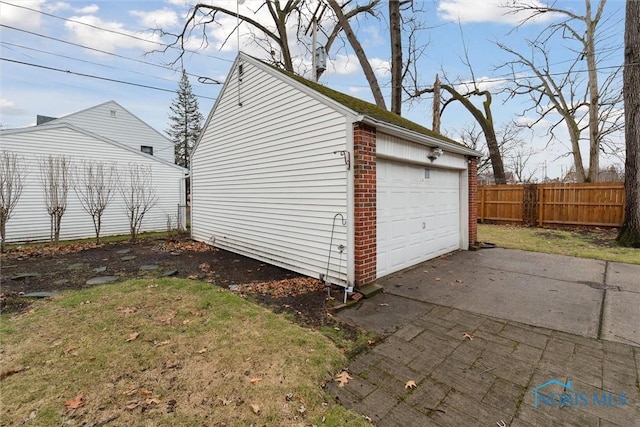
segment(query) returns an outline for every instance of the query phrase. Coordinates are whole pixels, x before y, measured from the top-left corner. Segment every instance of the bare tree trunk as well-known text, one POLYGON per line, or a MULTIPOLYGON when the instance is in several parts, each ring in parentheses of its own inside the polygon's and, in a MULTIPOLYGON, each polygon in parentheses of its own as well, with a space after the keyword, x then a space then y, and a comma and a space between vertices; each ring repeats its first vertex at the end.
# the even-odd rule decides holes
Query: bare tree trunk
POLYGON ((6 225, 12 215, 12 213, 22 193, 25 172, 16 155, 7 151, 3 150, 0 159, 0 252, 4 252, 6 236, 6 225))
POLYGON ((44 202, 51 219, 51 232, 50 236, 51 242, 58 246, 59 243, 61 220, 67 208, 67 197, 70 184, 69 169, 69 160, 64 156, 54 156, 50 155, 40 161, 40 176, 44 194, 44 202))
POLYGON ((601 139, 599 126, 600 98, 599 94, 598 77, 595 48, 595 34, 596 26, 599 20, 606 1, 599 2, 598 10, 594 19, 592 19, 591 12, 591 4, 590 0, 585 0, 586 5, 585 18, 586 33, 585 54, 588 72, 588 81, 590 102, 589 105, 589 136, 590 146, 589 169, 589 181, 594 182, 598 181, 599 172, 600 140, 601 139))
POLYGON ((337 18, 340 25, 343 29, 347 38, 357 57, 371 89, 376 105, 382 108, 386 109, 386 104, 378 82, 374 72, 363 49, 352 28, 349 22, 345 16, 341 8, 337 3, 336 0, 327 0, 327 2, 333 10, 337 18))
POLYGON ((401 116, 402 92, 402 75, 403 71, 402 48, 402 38, 401 29, 400 0, 389 0, 390 39, 391 47, 391 111, 401 116))
POLYGON ((625 186, 626 200, 624 221, 617 238, 618 243, 624 246, 636 247, 640 248, 640 65, 640 31, 638 31, 638 22, 640 22, 640 1, 627 0, 626 4, 625 47, 624 88, 625 119, 626 125, 625 139, 626 149, 625 174, 625 186))
POLYGON ((441 92, 440 81, 438 75, 436 75, 433 90, 433 109, 432 126, 432 130, 437 133, 440 133, 441 116, 440 113, 441 92))
POLYGON ((488 91, 474 91, 473 94, 486 96, 483 104, 484 114, 465 96, 461 94, 450 85, 442 85, 441 87, 448 91, 454 99, 462 103, 465 108, 471 113, 483 130, 488 149, 494 176, 495 184, 506 184, 506 179, 503 161, 496 135, 495 130, 492 113, 490 108, 492 97, 488 91))

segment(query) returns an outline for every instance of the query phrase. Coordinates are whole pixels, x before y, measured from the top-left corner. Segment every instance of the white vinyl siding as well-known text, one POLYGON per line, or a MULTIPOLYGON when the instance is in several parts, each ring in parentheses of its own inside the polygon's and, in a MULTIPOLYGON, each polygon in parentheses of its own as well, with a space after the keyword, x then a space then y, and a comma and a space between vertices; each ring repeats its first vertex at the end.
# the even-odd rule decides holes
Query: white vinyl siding
POLYGON ((391 135, 379 132, 376 141, 376 154, 378 158, 384 158, 392 160, 409 162, 419 164, 426 165, 433 168, 451 168, 455 169, 466 170, 468 166, 466 156, 445 151, 444 154, 432 162, 427 157, 431 151, 431 147, 413 142, 407 141, 391 135))
MULTIPOLYGON (((245 61, 240 91, 236 73, 231 73, 208 122, 192 158, 192 234, 194 239, 315 277, 326 273, 334 215, 347 216, 347 170, 343 157, 335 151, 346 150, 346 117, 245 61)), ((347 244, 346 228, 337 218, 333 238, 329 275, 334 283, 345 283, 347 276, 347 249, 341 255, 336 247, 347 244)))
POLYGON ((62 122, 69 123, 77 127, 128 146, 140 152, 142 146, 153 146, 153 155, 174 164, 174 146, 170 140, 114 101, 110 101, 100 105, 77 112, 40 126, 52 125, 62 122))
MULTIPOLYGON (((179 204, 183 204, 184 196, 184 169, 157 160, 149 156, 128 149, 95 137, 65 125, 57 125, 49 127, 37 127, 22 131, 7 131, 0 134, 0 149, 16 153, 20 162, 27 168, 24 189, 13 215, 7 225, 7 242, 18 242, 50 239, 50 218, 46 210, 40 178, 39 161, 49 155, 64 155, 72 162, 71 169, 81 166, 83 160, 101 161, 108 165, 117 165, 121 179, 126 180, 126 169, 130 162, 151 167, 153 184, 157 191, 158 203, 145 216, 142 223, 142 231, 163 231, 167 229, 167 220, 170 215, 175 223, 179 204)), ((68 208, 62 218, 61 229, 61 240, 91 237, 95 236, 91 216, 83 210, 74 190, 70 187, 68 195, 68 208)), ((101 236, 129 233, 129 224, 120 193, 116 193, 114 198, 103 214, 101 236)))

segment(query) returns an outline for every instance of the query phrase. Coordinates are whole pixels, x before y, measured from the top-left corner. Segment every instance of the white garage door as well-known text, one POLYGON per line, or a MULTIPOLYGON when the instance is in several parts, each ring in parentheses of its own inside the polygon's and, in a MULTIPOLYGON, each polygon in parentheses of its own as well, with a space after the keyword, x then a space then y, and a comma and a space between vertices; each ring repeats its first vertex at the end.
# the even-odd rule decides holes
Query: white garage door
POLYGON ((460 248, 460 172, 456 170, 438 169, 384 160, 377 160, 377 278, 460 248))

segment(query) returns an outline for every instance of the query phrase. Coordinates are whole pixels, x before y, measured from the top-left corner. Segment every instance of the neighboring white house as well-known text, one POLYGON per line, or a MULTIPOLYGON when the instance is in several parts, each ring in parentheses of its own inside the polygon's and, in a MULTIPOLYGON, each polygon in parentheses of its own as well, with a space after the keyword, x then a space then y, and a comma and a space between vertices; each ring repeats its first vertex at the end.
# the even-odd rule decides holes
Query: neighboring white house
POLYGON ((114 101, 109 101, 102 104, 92 107, 58 118, 46 117, 46 121, 37 126, 48 126, 64 122, 127 146, 135 150, 150 154, 171 163, 175 163, 174 144, 166 136, 156 130, 114 101))
MULTIPOLYGON (((7 226, 7 242, 17 242, 47 240, 50 236, 50 218, 46 209, 41 181, 40 163, 49 156, 64 156, 71 162, 72 182, 76 182, 74 172, 80 170, 85 161, 101 162, 108 167, 115 167, 120 181, 126 183, 129 165, 138 165, 151 171, 152 181, 158 200, 154 207, 144 217, 141 231, 166 231, 168 218, 174 226, 178 218, 179 205, 183 205, 185 196, 185 177, 188 171, 156 155, 157 147, 165 147, 155 143, 151 137, 153 129, 130 114, 113 101, 82 112, 66 116, 73 118, 76 124, 69 123, 64 119, 58 119, 38 126, 0 131, 0 150, 16 154, 25 175, 23 192, 7 226), (139 141, 154 146, 154 155, 145 154, 136 143, 136 135, 141 135, 139 141), (95 119, 85 123, 104 135, 80 127, 78 118, 86 115, 95 119), (116 116, 123 121, 111 121, 111 115, 99 115, 96 111, 117 111, 116 116), (107 137, 109 124, 113 138, 125 137, 126 143, 107 137)), ((70 186, 68 194, 68 207, 62 218, 60 239, 71 239, 91 237, 95 236, 91 216, 84 211, 74 190, 70 186)), ((114 199, 105 211, 102 220, 101 236, 129 233, 129 221, 120 193, 116 192, 114 199)))
POLYGON ((336 284, 361 286, 388 274, 451 251, 465 249, 476 240, 476 166, 479 153, 376 106, 274 68, 241 52, 237 58, 205 125, 192 157, 192 235, 194 239, 312 276, 326 278, 336 284))

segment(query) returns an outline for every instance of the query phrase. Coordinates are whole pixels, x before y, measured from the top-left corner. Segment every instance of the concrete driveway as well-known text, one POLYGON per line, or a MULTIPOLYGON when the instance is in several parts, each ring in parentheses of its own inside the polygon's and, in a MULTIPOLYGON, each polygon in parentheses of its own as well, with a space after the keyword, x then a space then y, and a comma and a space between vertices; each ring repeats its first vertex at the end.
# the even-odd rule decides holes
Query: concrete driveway
POLYGON ((594 338, 598 338, 640 346, 640 265, 634 265, 555 255, 496 248, 477 251, 462 251, 421 264, 416 267, 386 277, 378 281, 387 293, 415 300, 459 309, 471 312, 594 338))
POLYGON ((498 426, 523 427, 562 425, 602 427, 640 426, 640 266, 502 249, 486 249, 476 252, 459 252, 420 265, 379 280, 385 291, 338 313, 339 319, 381 333, 382 339, 371 350, 358 356, 347 368, 351 379, 345 384, 327 383, 327 391, 346 407, 370 419, 378 426, 498 426))

